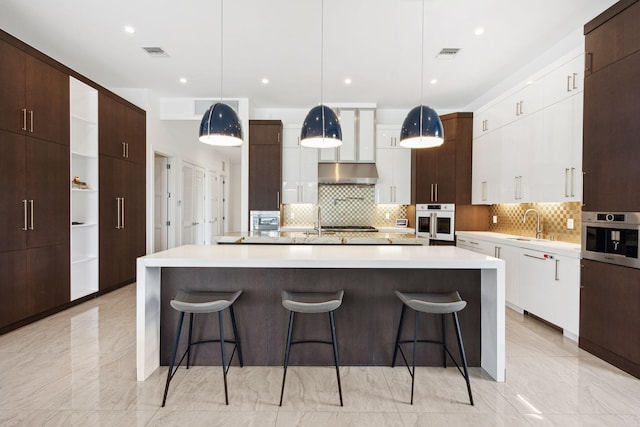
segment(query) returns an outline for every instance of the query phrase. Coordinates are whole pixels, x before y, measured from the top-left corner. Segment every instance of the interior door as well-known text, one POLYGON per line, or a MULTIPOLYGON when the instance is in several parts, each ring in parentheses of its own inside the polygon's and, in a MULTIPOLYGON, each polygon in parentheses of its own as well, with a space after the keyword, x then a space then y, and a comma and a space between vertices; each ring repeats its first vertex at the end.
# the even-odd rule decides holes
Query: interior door
POLYGON ((156 154, 154 158, 154 252, 165 250, 168 248, 168 200, 168 158, 156 154))
POLYGON ((220 235, 220 205, 219 201, 220 185, 219 177, 217 173, 209 169, 209 184, 208 191, 209 189, 208 200, 208 217, 207 224, 208 222, 209 243, 213 242, 215 237, 220 235))
POLYGON ((205 182, 205 173, 203 169, 194 167, 193 210, 194 223, 193 230, 193 242, 196 244, 205 244, 205 227, 206 223, 205 208, 205 190, 204 186, 205 182))
POLYGON ((195 222, 193 212, 193 198, 194 176, 193 167, 185 162, 182 168, 182 198, 181 202, 182 212, 182 216, 181 220, 182 224, 181 243, 183 244, 191 244, 194 242, 193 237, 193 226, 195 222))

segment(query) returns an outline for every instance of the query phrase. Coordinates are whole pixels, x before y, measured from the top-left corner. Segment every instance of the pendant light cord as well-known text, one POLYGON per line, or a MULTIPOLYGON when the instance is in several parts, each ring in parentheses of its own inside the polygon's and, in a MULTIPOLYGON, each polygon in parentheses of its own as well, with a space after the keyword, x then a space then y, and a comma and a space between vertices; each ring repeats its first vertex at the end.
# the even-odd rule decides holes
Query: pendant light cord
POLYGON ((221 5, 220 10, 221 8, 220 19, 220 57, 220 103, 223 99, 223 57, 224 59, 223 50, 223 14, 224 0, 221 0, 221 5))
POLYGON ((422 138, 423 124, 423 102, 424 72, 424 26, 425 4, 425 0, 423 0, 422 3, 421 40, 421 73, 420 77, 421 81, 420 102, 420 138, 422 138))
POLYGON ((323 103, 323 71, 324 49, 324 0, 321 0, 321 71, 320 98, 320 102, 322 118, 322 137, 324 142, 325 136, 325 115, 323 103))

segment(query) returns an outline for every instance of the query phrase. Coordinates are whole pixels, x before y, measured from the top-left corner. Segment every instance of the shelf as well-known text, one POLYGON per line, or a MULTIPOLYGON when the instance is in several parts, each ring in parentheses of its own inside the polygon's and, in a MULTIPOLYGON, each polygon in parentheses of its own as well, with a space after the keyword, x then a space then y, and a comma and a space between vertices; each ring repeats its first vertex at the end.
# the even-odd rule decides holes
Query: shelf
POLYGON ((97 159, 97 155, 92 154, 88 154, 74 151, 73 150, 71 154, 74 156, 81 157, 89 159, 97 159))
POLYGON ((76 224, 72 224, 71 227, 74 228, 86 228, 96 226, 97 224, 92 222, 93 223, 76 224))
POLYGON ((72 260, 72 264, 76 264, 85 263, 92 261, 97 260, 97 257, 95 256, 85 256, 81 257, 74 257, 72 260))
POLYGON ((90 125, 97 125, 97 121, 94 119, 90 119, 80 115, 79 114, 71 113, 71 115, 72 119, 80 121, 90 125))

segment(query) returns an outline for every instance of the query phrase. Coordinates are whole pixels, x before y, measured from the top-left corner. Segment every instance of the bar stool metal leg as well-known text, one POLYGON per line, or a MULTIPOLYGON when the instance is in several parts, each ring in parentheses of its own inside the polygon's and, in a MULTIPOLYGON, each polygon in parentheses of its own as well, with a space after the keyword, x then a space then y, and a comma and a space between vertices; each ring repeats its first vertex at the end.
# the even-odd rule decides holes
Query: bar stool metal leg
POLYGON ((234 336, 235 341, 238 354, 239 363, 240 367, 243 367, 243 360, 240 342, 237 329, 233 306, 232 304, 229 308, 234 336))
POLYGON ((336 334, 335 328, 334 315, 333 311, 330 311, 329 314, 331 331, 332 335, 332 341, 334 354, 334 358, 336 370, 337 380, 339 392, 340 402, 340 406, 343 406, 343 400, 341 386, 341 382, 339 368, 339 361, 337 345, 336 334))
POLYGON ((397 335, 392 363, 391 367, 395 367, 397 355, 400 343, 400 339, 403 326, 404 319, 406 311, 406 305, 403 304, 399 324, 397 335))
POLYGON ((455 325, 456 335, 463 364, 464 376, 467 386, 470 402, 473 407, 474 403, 471 388, 470 381, 465 352, 461 335, 457 312, 452 313, 455 325))
POLYGON ((286 376, 288 366, 290 349, 291 343, 292 332, 294 321, 294 315, 295 313, 291 310, 290 315, 289 324, 287 338, 285 353, 284 366, 284 370, 282 384, 280 400, 279 406, 282 406, 284 390, 285 386, 286 376))
POLYGON ((187 358, 187 362, 186 369, 189 369, 190 365, 191 355, 191 353, 192 335, 193 322, 194 318, 194 313, 190 313, 189 322, 189 332, 188 339, 187 358))
POLYGON ((221 356, 222 362, 223 377, 225 396, 225 404, 228 405, 228 399, 227 380, 226 357, 225 353, 224 340, 224 328, 223 324, 222 311, 219 311, 218 314, 220 337, 221 356))
POLYGON ((443 367, 446 368, 447 366, 446 340, 445 329, 445 318, 444 314, 440 314, 441 325, 442 343, 442 347, 443 367))
POLYGON ((166 406, 165 405, 167 396, 170 382, 175 372, 172 372, 175 364, 176 355, 183 323, 184 317, 184 312, 180 312, 179 320, 176 332, 172 354, 168 371, 167 375, 167 379, 162 403, 162 407, 166 406))
POLYGON ((414 337, 413 340, 413 351, 412 370, 411 375, 412 379, 411 388, 411 405, 413 404, 414 392, 415 374, 415 370, 417 354, 417 336, 418 326, 419 312, 415 311, 414 337))

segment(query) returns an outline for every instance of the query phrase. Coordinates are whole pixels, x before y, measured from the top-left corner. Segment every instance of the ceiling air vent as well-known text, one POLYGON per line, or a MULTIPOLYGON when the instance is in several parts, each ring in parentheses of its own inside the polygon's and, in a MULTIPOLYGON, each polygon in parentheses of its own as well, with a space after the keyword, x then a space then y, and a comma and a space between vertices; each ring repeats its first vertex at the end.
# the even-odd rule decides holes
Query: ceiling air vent
POLYGON ((451 59, 455 58, 458 53, 461 49, 459 48, 444 48, 443 47, 436 57, 438 59, 451 59))
POLYGON ((155 57, 169 57, 169 55, 160 47, 142 47, 142 49, 146 51, 150 56, 155 57))

